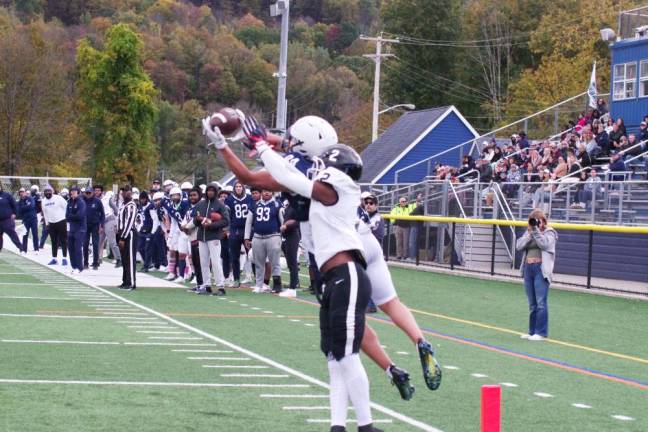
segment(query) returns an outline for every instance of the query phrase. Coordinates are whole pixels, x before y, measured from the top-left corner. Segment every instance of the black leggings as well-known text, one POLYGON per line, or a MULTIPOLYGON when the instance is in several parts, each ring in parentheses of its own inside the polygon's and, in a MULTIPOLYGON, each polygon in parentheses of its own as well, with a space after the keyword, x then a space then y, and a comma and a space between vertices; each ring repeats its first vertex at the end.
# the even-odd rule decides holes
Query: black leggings
POLYGON ((55 259, 57 256, 57 251, 60 246, 62 250, 62 254, 63 258, 67 258, 67 227, 66 220, 61 220, 61 221, 49 224, 48 233, 50 234, 52 241, 52 255, 55 259))

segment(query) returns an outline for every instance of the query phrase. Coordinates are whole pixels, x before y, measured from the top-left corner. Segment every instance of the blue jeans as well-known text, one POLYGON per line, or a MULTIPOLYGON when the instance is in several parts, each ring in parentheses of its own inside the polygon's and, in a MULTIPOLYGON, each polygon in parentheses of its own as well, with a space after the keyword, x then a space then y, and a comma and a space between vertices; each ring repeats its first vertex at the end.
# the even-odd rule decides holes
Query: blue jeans
POLYGON ((524 264, 524 281, 525 289, 529 305, 530 316, 529 317, 529 335, 538 334, 544 337, 548 336, 548 305, 547 300, 549 288, 549 281, 542 275, 541 263, 535 264, 524 264))

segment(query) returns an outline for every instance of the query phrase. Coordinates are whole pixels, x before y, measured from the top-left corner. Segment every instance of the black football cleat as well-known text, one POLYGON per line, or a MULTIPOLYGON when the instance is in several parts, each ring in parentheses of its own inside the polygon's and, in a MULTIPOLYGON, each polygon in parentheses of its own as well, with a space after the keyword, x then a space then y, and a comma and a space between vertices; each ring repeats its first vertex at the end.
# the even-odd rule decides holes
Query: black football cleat
POLYGON ((396 386, 400 394, 402 399, 407 401, 411 399, 415 392, 415 388, 410 383, 409 375, 406 371, 399 368, 392 364, 389 369, 392 379, 392 384, 396 386))
POLYGON ((434 355, 434 350, 430 343, 422 339, 417 345, 418 352, 422 367, 424 380, 428 388, 433 391, 438 389, 440 387, 442 379, 442 372, 439 364, 434 355))
POLYGON ((358 428, 358 432, 383 432, 383 430, 381 429, 379 429, 373 426, 373 424, 367 424, 369 425, 359 426, 358 428))
POLYGON ((331 426, 330 431, 331 432, 347 432, 346 428, 344 426, 340 426, 339 425, 335 426, 331 426))

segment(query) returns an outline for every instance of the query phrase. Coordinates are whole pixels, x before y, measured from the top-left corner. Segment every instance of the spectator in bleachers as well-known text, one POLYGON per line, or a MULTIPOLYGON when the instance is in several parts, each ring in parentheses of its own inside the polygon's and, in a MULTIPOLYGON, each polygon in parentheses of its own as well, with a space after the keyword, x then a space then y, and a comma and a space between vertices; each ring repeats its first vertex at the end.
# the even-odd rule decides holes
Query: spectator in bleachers
POLYGON ((600 98, 597 101, 597 107, 596 109, 601 116, 603 116, 609 112, 607 108, 607 105, 604 99, 600 98))
MULTIPOLYGON (((596 143, 599 148, 599 155, 605 156, 609 154, 610 147, 610 143, 609 136, 603 124, 599 124, 598 128, 598 132, 595 139, 596 143)), ((596 155, 596 153, 593 154, 596 155)))
POLYGON ((621 118, 619 117, 616 121, 616 123, 614 123, 618 125, 619 130, 623 136, 627 136, 627 131, 623 118, 621 118))
POLYGON ((529 224, 526 232, 517 240, 516 249, 523 252, 521 271, 523 278, 529 306, 529 332, 520 337, 534 341, 544 340, 548 335, 548 306, 547 301, 554 265, 556 244, 558 236, 555 230, 547 225, 547 220, 543 210, 535 209, 529 214, 529 224))
MULTIPOLYGON (((614 172, 625 172, 626 170, 625 164, 620 153, 616 153, 611 156, 609 167, 609 171, 614 172)), ((610 178, 611 181, 622 181, 625 179, 625 175, 621 174, 619 175, 611 175, 610 178)))
POLYGON ((520 149, 525 149, 529 147, 529 142, 527 138, 526 132, 523 131, 518 134, 519 138, 518 143, 517 143, 520 149))
POLYGON ((647 141, 648 139, 648 129, 646 121, 642 121, 640 125, 639 136, 639 140, 640 142, 647 141))
POLYGON ((35 201, 30 194, 23 188, 19 188, 19 200, 17 204, 17 217, 22 220, 23 227, 26 229, 22 239, 22 252, 26 253, 28 249, 28 242, 30 230, 32 235, 34 253, 37 254, 39 249, 37 207, 35 201))
MULTIPOLYGON (((396 240, 396 255, 397 259, 406 259, 408 256, 408 249, 409 231, 410 225, 409 221, 390 219, 390 221, 394 227, 394 232, 396 240)), ((414 208, 409 204, 406 196, 402 196, 399 200, 399 204, 391 210, 390 216, 408 216, 414 208)), ((482 161, 482 163, 489 164, 485 161, 482 161)))
POLYGON ((562 155, 558 156, 557 163, 554 169, 554 176, 558 179, 564 176, 568 173, 568 166, 564 158, 563 158, 562 155))
MULTIPOLYGON (((462 161, 462 165, 459 171, 459 175, 463 175, 469 172, 475 168, 475 163, 471 155, 467 155, 465 156, 464 156, 462 161)), ((474 177, 474 173, 473 174, 469 174, 465 177, 474 177)))
POLYGON ((614 123, 611 132, 608 132, 610 144, 609 147, 612 149, 618 146, 624 134, 620 131, 618 123, 614 123))
POLYGON ((481 160, 477 161, 476 166, 479 172, 480 176, 480 182, 485 183, 490 183, 493 177, 493 170, 490 163, 486 160, 481 160))
POLYGON ((506 183, 503 188, 503 191, 506 196, 510 198, 514 196, 517 192, 519 188, 519 185, 515 184, 521 182, 522 178, 522 174, 517 164, 512 163, 506 177, 506 183))
POLYGON ((579 203, 590 203, 594 199, 598 199, 602 197, 604 191, 601 179, 598 175, 596 169, 592 169, 582 189, 579 193, 578 200, 579 203))
POLYGON ((592 161, 589 154, 586 150, 586 146, 585 144, 581 142, 578 146, 578 163, 580 164, 581 168, 586 168, 591 166, 592 165, 592 161))

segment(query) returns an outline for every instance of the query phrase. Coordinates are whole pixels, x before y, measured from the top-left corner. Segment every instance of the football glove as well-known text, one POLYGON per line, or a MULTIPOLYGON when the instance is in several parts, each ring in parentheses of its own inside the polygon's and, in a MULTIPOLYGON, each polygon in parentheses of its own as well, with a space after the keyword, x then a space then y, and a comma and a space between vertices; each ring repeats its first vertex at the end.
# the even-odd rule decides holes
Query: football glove
POLYGON ((256 150, 257 144, 264 142, 267 136, 267 132, 265 127, 261 124, 252 116, 247 116, 244 121, 242 129, 247 139, 242 141, 242 142, 248 149, 252 150, 256 150))
POLYGON ((210 125, 210 121, 212 116, 211 115, 206 117, 202 120, 203 130, 203 134, 207 137, 208 141, 207 146, 214 146, 215 148, 220 150, 224 148, 228 145, 226 141, 219 128, 214 128, 210 125))

